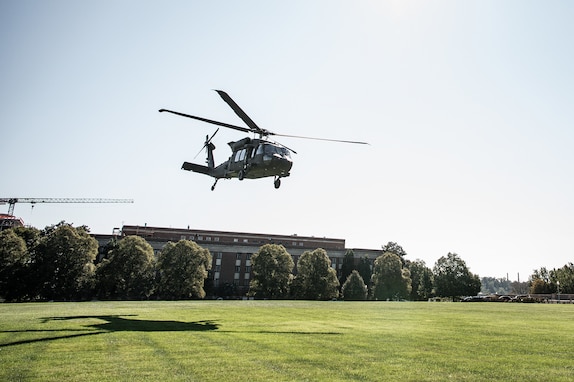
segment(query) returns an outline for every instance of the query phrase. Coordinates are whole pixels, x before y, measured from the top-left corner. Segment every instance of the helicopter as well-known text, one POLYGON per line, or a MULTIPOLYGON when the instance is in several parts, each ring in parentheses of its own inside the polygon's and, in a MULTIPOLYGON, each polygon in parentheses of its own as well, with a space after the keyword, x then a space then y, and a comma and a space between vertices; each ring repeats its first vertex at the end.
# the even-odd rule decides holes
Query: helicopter
POLYGON ((247 137, 237 141, 232 141, 227 144, 231 147, 232 154, 228 160, 216 166, 213 153, 216 147, 211 141, 220 129, 218 128, 211 136, 207 135, 204 145, 198 154, 206 148, 207 153, 206 166, 188 162, 184 162, 181 169, 204 174, 216 179, 210 190, 214 190, 219 179, 238 178, 240 181, 244 179, 254 179, 268 177, 274 177, 274 186, 277 190, 281 184, 281 178, 289 177, 293 162, 290 153, 297 154, 294 150, 280 143, 269 140, 268 136, 275 136, 357 144, 369 144, 365 142, 320 138, 281 134, 276 133, 260 128, 239 106, 225 91, 215 90, 219 95, 231 108, 239 118, 243 120, 248 127, 243 127, 204 118, 166 109, 160 109, 159 112, 166 112, 219 126, 257 135, 258 139, 247 137))

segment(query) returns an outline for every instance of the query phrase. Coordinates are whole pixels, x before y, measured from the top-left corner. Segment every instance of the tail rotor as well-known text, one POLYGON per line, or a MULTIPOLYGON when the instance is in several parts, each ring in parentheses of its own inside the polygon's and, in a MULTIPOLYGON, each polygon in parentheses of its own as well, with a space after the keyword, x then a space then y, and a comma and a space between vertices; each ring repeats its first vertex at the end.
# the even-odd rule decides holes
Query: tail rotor
POLYGON ((219 127, 211 136, 210 138, 209 135, 206 135, 206 140, 203 146, 199 152, 195 155, 194 159, 196 159, 199 155, 204 149, 208 148, 211 150, 215 149, 215 144, 214 146, 211 142, 212 140, 219 130, 219 127))

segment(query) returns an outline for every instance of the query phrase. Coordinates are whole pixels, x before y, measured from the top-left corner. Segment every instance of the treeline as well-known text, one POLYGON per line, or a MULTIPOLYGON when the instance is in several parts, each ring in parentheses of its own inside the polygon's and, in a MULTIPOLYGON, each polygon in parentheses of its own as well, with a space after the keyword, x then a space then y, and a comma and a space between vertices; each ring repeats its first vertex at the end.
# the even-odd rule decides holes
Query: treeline
POLYGON ((153 249, 145 239, 133 235, 119 240, 113 240, 100 251, 98 244, 85 226, 74 227, 64 222, 41 230, 25 227, 4 230, 0 232, 0 297, 7 301, 38 301, 46 300, 69 301, 87 300, 95 298, 108 299, 188 299, 205 297, 204 283, 211 265, 211 256, 208 250, 202 248, 192 241, 183 241, 167 244, 156 259, 153 249))
POLYGON ((297 275, 293 274, 293 259, 283 246, 270 244, 262 246, 259 251, 251 257, 252 265, 252 277, 249 295, 260 298, 295 298, 321 300, 336 298, 347 300, 426 300, 437 295, 454 299, 459 296, 474 295, 480 291, 481 285, 478 276, 471 273, 464 262, 458 255, 451 253, 437 261, 433 269, 428 268, 422 260, 410 261, 404 258, 406 254, 402 248, 395 243, 389 242, 383 249, 383 254, 372 263, 366 256, 355 261, 353 250, 348 250, 344 257, 340 275, 331 267, 331 261, 324 249, 303 252, 297 264, 297 275))
POLYGON ((481 280, 482 286, 481 293, 486 294, 491 294, 506 295, 513 294, 517 295, 536 294, 574 294, 574 263, 569 263, 560 268, 555 268, 550 270, 545 267, 535 270, 526 282, 509 281, 508 279, 504 278, 483 277, 481 280))
MULTIPOLYGON (((111 241, 101 249, 86 226, 75 227, 63 222, 40 230, 28 227, 21 227, 0 231, 0 297, 6 301, 40 301, 44 300, 73 301, 94 299, 182 299, 205 298, 207 289, 211 296, 233 294, 233 285, 223 285, 216 289, 206 280, 212 263, 210 252, 191 241, 184 240, 166 245, 156 257, 150 244, 138 235, 111 241)), ((342 297, 349 300, 380 300, 397 299, 424 300, 435 295, 452 297, 479 293, 480 284, 479 278, 469 272, 464 262, 454 253, 438 260, 432 271, 421 261, 406 261, 403 249, 395 243, 390 243, 384 248, 384 254, 373 262, 366 258, 355 261, 353 251, 347 252, 339 276, 332 267, 326 251, 320 248, 300 255, 295 275, 293 258, 281 245, 264 245, 252 258, 252 277, 248 295, 259 298, 287 298, 324 300, 342 297)))
MULTIPOLYGON (((28 226, 0 231, 0 298, 6 301, 36 301, 48 300, 71 301, 94 299, 187 299, 234 295, 234 286, 228 284, 214 288, 207 276, 213 261, 208 250, 191 241, 183 240, 176 243, 169 242, 156 257, 150 244, 138 235, 111 241, 101 248, 85 226, 75 227, 63 222, 40 230, 28 226)), ((545 267, 535 271, 528 283, 510 283, 504 279, 482 278, 470 272, 464 261, 454 252, 438 259, 431 270, 422 260, 405 260, 406 252, 398 244, 390 242, 382 248, 384 253, 373 262, 366 257, 356 259, 352 250, 347 251, 338 274, 332 267, 327 252, 322 249, 304 252, 299 259, 295 273, 292 256, 281 245, 264 245, 251 258, 251 279, 248 295, 257 298, 282 299, 287 298, 321 300, 340 298, 347 300, 426 300, 433 297, 447 297, 454 300, 461 296, 475 295, 480 292, 506 294, 541 293, 574 293, 574 265, 570 263, 562 268, 548 271, 545 267)))

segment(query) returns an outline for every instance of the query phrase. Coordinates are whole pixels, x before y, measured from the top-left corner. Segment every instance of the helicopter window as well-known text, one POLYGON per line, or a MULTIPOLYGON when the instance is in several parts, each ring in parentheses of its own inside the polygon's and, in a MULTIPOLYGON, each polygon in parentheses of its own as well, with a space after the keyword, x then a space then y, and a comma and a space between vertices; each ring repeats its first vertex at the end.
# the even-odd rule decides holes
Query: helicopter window
POLYGON ((246 149, 243 149, 236 152, 234 161, 237 162, 242 161, 245 159, 246 155, 246 149))
POLYGON ((271 145, 266 145, 265 148, 265 154, 272 155, 276 153, 277 153, 276 147, 271 145))
MULTIPOLYGON (((289 150, 283 147, 271 145, 272 144, 269 144, 265 145, 264 150, 265 154, 273 156, 275 154, 277 154, 282 157, 290 158, 290 155, 289 150)), ((258 153, 261 147, 261 145, 258 149, 258 153)))
POLYGON ((256 151, 256 155, 259 155, 264 153, 264 144, 263 146, 262 144, 258 146, 256 151))

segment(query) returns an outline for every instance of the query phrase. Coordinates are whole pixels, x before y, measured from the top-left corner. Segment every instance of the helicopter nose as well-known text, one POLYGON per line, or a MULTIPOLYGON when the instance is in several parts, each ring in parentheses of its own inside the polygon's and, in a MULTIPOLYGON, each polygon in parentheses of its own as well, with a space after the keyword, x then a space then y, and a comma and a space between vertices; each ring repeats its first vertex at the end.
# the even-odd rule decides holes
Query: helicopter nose
POLYGON ((281 168, 283 171, 288 172, 289 172, 292 166, 292 160, 289 158, 284 157, 280 157, 278 158, 277 159, 277 167, 281 168))

